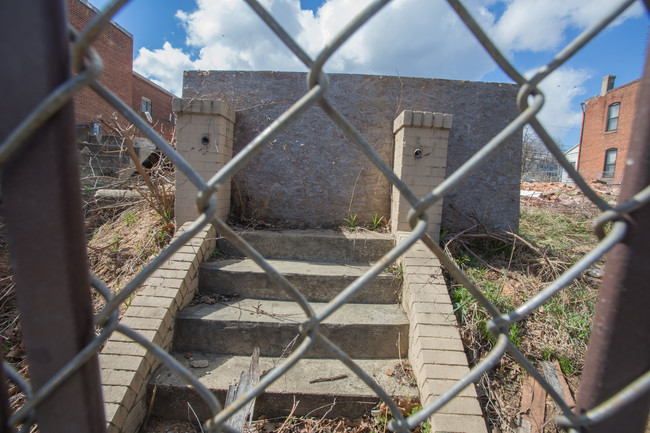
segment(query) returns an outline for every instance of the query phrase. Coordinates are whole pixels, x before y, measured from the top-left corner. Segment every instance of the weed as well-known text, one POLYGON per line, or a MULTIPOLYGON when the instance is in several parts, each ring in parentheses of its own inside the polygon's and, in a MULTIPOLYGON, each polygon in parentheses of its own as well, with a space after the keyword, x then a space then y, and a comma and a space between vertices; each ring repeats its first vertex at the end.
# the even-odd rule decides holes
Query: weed
POLYGON ((441 228, 440 237, 439 237, 441 246, 446 237, 450 234, 451 230, 452 230, 450 226, 444 225, 441 228))
POLYGON ((380 226, 382 222, 384 219, 383 215, 379 217, 377 214, 375 214, 372 219, 372 230, 376 230, 381 227, 380 226))
POLYGON ((166 231, 162 230, 158 230, 160 231, 155 232, 154 236, 156 243, 159 248, 164 248, 164 246, 168 243, 168 239, 167 239, 169 235, 166 231))
POLYGON ((124 219, 126 223, 126 226, 129 227, 137 222, 134 216, 131 212, 126 212, 123 216, 124 219))
POLYGON ((215 259, 225 255, 225 254, 222 250, 217 247, 215 247, 210 256, 211 259, 215 259))
MULTIPOLYGON (((420 432, 423 433, 430 433, 431 431, 431 425, 428 421, 420 424, 420 432)), ((409 417, 421 411, 424 408, 421 406, 416 406, 408 415, 409 417)))
MULTIPOLYGON (((395 400, 401 412, 404 416, 409 417, 419 412, 423 409, 418 399, 403 398, 395 400)), ((393 419, 392 414, 386 405, 382 404, 374 416, 375 422, 378 428, 386 432, 386 428, 393 419)), ((431 425, 428 421, 420 424, 419 428, 417 427, 413 430, 414 432, 425 433, 431 433, 431 425)))
POLYGON ((131 305, 133 301, 135 294, 132 293, 129 297, 129 298, 124 300, 123 302, 126 308, 129 308, 131 305))
POLYGON ((393 419, 388 415, 388 411, 386 407, 386 410, 380 410, 376 416, 375 415, 375 420, 379 428, 385 428, 390 420, 393 419))
POLYGON ((510 338, 511 342, 515 345, 515 347, 519 348, 521 343, 521 328, 516 325, 518 324, 514 323, 510 325, 510 338))
MULTIPOLYGON (((504 232, 481 233, 473 232, 450 233, 443 229, 444 247, 461 269, 492 304, 503 313, 511 311, 535 296, 590 250, 597 241, 591 230, 591 221, 586 213, 574 214, 553 213, 542 209, 522 209, 520 217, 520 234, 504 232)), ((531 361, 557 360, 563 373, 580 379, 596 306, 599 280, 583 274, 525 318, 509 326, 510 341, 531 361)), ((492 318, 465 287, 450 282, 450 293, 455 315, 461 327, 461 334, 468 358, 472 366, 481 361, 493 347, 496 341, 486 328, 492 318)), ((513 358, 507 355, 501 359, 500 367, 486 374, 480 385, 490 401, 505 401, 505 406, 485 406, 490 421, 495 425, 505 426, 519 415, 510 409, 511 403, 520 401, 522 369, 513 358)), ((601 261, 596 267, 603 267, 601 261)))
POLYGON ((162 214, 162 216, 159 212, 158 214, 165 223, 169 223, 172 219, 172 215, 170 210, 169 209, 165 209, 162 214))
POLYGON ((403 279, 403 267, 402 262, 396 262, 388 266, 385 270, 385 272, 393 275, 397 277, 401 280, 403 279))
POLYGON ((347 218, 344 218, 344 220, 347 224, 347 228, 351 230, 356 230, 358 226, 357 218, 357 214, 353 214, 355 215, 351 215, 347 218))
POLYGON ((568 377, 574 374, 577 370, 576 363, 573 361, 567 358, 563 357, 559 357, 558 361, 560 365, 562 371, 564 375, 568 377))
POLYGON ((121 146, 132 161, 142 181, 143 181, 147 189, 137 189, 144 199, 166 224, 172 222, 173 194, 165 186, 165 167, 165 158, 161 157, 156 166, 148 171, 143 165, 134 149, 134 144, 137 132, 134 125, 121 122, 114 114, 112 118, 106 119, 98 119, 108 131, 115 135, 120 137, 122 141, 121 146))
POLYGON ((556 255, 565 255, 570 257, 572 262, 578 259, 581 253, 593 247, 597 241, 591 229, 592 221, 586 218, 537 210, 522 210, 520 221, 520 230, 525 238, 535 242, 549 251, 546 252, 556 255))

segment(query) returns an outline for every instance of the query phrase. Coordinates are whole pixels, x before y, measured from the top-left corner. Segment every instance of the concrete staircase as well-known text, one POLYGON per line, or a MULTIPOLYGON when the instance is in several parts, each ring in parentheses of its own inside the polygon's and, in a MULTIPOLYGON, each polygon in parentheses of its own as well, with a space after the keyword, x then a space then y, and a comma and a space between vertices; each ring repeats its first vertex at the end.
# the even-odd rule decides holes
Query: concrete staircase
MULTIPOLYGON (((217 249, 221 258, 216 261, 201 264, 198 291, 218 301, 190 306, 177 315, 172 353, 223 401, 229 385, 237 381, 241 372, 247 370, 254 346, 260 347, 260 371, 266 372, 288 355, 302 341, 297 326, 306 318, 301 309, 278 288, 254 262, 242 256, 225 240, 219 240, 217 249)), ((247 232, 242 235, 277 269, 303 293, 317 311, 390 249, 396 243, 391 235, 360 231, 352 233, 319 230, 247 232)), ((329 318, 319 329, 349 355, 393 396, 418 396, 418 389, 399 373, 400 359, 407 359, 409 323, 398 302, 400 282, 396 275, 386 273, 381 275, 329 318)), ((257 399, 255 414, 272 417, 287 416, 296 401, 295 416, 359 417, 378 402, 377 395, 323 347, 315 345, 301 361, 257 399), (316 379, 342 377, 347 377, 312 383, 316 379)), ((161 367, 150 384, 150 392, 156 391, 151 415, 163 418, 187 419, 189 403, 202 420, 208 416, 206 408, 198 396, 171 371, 161 367)))

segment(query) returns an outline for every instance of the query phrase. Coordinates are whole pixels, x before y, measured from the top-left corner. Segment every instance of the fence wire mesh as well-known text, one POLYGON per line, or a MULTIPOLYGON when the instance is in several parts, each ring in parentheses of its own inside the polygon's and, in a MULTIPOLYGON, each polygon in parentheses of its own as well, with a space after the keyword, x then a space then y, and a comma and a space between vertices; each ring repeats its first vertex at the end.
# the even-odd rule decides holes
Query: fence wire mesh
POLYGON ((437 187, 423 198, 415 196, 328 98, 328 79, 322 67, 346 41, 390 0, 376 0, 357 16, 312 59, 257 0, 244 0, 308 69, 308 86, 303 96, 253 140, 206 183, 183 158, 136 113, 98 81, 102 68, 102 61, 90 45, 126 0, 114 0, 79 33, 69 29, 74 76, 62 84, 46 98, 9 134, 0 147, 0 168, 6 169, 14 155, 26 146, 26 139, 32 135, 81 89, 88 87, 98 94, 154 143, 167 157, 200 191, 197 206, 200 216, 179 236, 123 288, 114 295, 99 278, 91 277, 92 287, 106 299, 105 307, 94 317, 94 325, 102 329, 94 339, 44 385, 35 390, 8 363, 3 362, 4 372, 26 395, 27 403, 9 417, 8 423, 12 428, 21 425, 25 431, 34 423, 41 403, 59 386, 84 364, 114 332, 121 333, 143 346, 165 365, 180 375, 204 399, 213 415, 203 427, 208 431, 233 431, 226 424, 227 420, 297 363, 314 344, 323 345, 371 388, 395 415, 388 429, 398 432, 410 432, 498 363, 507 352, 542 385, 562 411, 556 422, 573 432, 612 415, 650 390, 650 371, 643 374, 607 401, 582 414, 575 414, 545 378, 509 339, 510 325, 525 318, 558 293, 624 238, 628 225, 626 215, 650 203, 650 187, 646 187, 624 203, 613 208, 593 191, 567 159, 536 116, 544 104, 544 96, 538 88, 540 83, 569 59, 632 4, 633 0, 622 1, 596 24, 586 30, 528 79, 505 57, 477 23, 460 0, 448 0, 449 4, 505 73, 520 86, 517 102, 520 113, 518 117, 437 187), (318 104, 338 126, 379 169, 410 203, 409 221, 413 231, 368 271, 317 312, 299 291, 261 255, 222 220, 216 217, 216 191, 239 171, 269 143, 308 109, 318 104), (276 367, 245 395, 224 408, 210 391, 171 356, 134 330, 118 322, 118 309, 160 265, 208 224, 214 224, 219 232, 254 261, 300 305, 306 316, 299 328, 305 339, 283 363, 276 367), (450 192, 490 158, 527 124, 531 127, 581 190, 602 212, 595 222, 595 232, 601 242, 578 262, 534 297, 512 311, 500 311, 426 233, 427 221, 424 212, 450 192), (344 352, 319 332, 319 325, 418 241, 422 240, 457 282, 464 285, 492 317, 487 329, 497 338, 497 343, 488 355, 463 378, 421 411, 404 418, 388 393, 344 352), (611 230, 605 235, 604 226, 612 222, 611 230))

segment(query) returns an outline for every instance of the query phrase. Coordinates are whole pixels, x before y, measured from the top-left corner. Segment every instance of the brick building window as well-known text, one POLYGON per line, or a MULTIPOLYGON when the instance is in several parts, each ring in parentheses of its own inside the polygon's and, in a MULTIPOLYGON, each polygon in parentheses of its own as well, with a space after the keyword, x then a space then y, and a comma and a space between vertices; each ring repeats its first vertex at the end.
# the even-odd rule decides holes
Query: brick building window
POLYGON ((617 130, 620 107, 620 103, 616 102, 608 106, 607 120, 606 131, 613 131, 617 130))
POLYGON ((613 178, 615 174, 615 170, 617 155, 617 149, 611 148, 606 151, 604 167, 603 172, 603 178, 613 178))
POLYGON ((142 113, 149 112, 151 115, 152 111, 152 104, 151 100, 146 98, 142 97, 141 110, 142 113))

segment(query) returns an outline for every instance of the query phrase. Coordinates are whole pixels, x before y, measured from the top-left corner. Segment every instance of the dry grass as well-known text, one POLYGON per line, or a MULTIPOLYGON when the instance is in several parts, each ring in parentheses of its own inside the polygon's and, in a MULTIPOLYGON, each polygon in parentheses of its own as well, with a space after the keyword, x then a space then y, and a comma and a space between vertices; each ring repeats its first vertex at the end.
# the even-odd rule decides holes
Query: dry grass
MULTIPOLYGON (((130 205, 124 203, 107 206, 88 206, 86 210, 86 226, 89 239, 88 246, 88 258, 91 271, 105 282, 115 293, 152 259, 171 239, 173 226, 165 222, 145 201, 130 205)), ((4 221, 0 219, 0 336, 5 359, 24 377, 29 377, 27 360, 22 341, 19 312, 15 301, 14 283, 9 254, 5 239, 6 233, 4 221)), ((9 391, 11 408, 14 412, 25 403, 25 397, 14 384, 10 383, 9 391)), ((105 300, 93 291, 93 307, 95 312, 102 308, 105 300)))
MULTIPOLYGON (((577 209, 558 205, 521 207, 520 235, 505 232, 497 233, 463 233, 446 236, 443 240, 449 253, 496 307, 503 312, 511 310, 530 299, 577 261, 596 244, 597 240, 591 229, 592 220, 598 213, 593 209, 577 209)), ((543 360, 558 360, 575 391, 581 374, 590 333, 600 279, 583 273, 578 279, 525 319, 510 327, 511 341, 534 363, 543 360)), ((479 385, 479 393, 490 425, 503 432, 516 430, 524 371, 511 357, 505 356, 499 366, 484 376, 479 385)), ((495 340, 487 330, 486 324, 489 320, 487 312, 478 305, 466 289, 450 282, 450 292, 470 363, 474 365, 481 361, 492 348, 495 340)), ((545 427, 546 432, 558 431, 552 422, 545 427)), ((602 260, 592 268, 602 270, 604 264, 602 260)))
MULTIPOLYGON (((326 418, 327 412, 323 417, 317 418, 307 416, 301 417, 292 416, 293 411, 299 402, 296 402, 290 416, 278 418, 267 418, 263 416, 244 427, 244 433, 265 433, 269 432, 286 433, 388 433, 387 425, 392 419, 388 407, 383 403, 379 404, 377 408, 367 413, 360 419, 337 418, 333 419, 326 418)), ((145 433, 201 433, 202 429, 191 414, 188 414, 188 421, 176 421, 152 418, 145 433)), ((398 398, 394 400, 403 416, 408 416, 421 410, 419 399, 398 398)), ((430 433, 431 427, 429 423, 424 423, 412 431, 415 433, 430 433)))
MULTIPOLYGON (((123 180, 93 172, 92 166, 82 167, 81 183, 88 252, 88 264, 91 271, 105 282, 115 292, 121 288, 154 257, 160 252, 172 237, 175 229, 173 222, 173 173, 165 158, 160 158, 152 167, 146 170, 140 165, 140 177, 123 180), (140 197, 133 200, 108 201, 94 199, 95 191, 106 188, 122 189, 127 187, 141 192, 140 197)), ((19 312, 15 302, 14 282, 9 253, 6 243, 6 229, 4 220, 0 215, 0 338, 2 342, 4 358, 25 378, 29 378, 26 354, 23 347, 19 312)), ((13 383, 9 381, 10 410, 15 411, 25 403, 25 397, 13 383)), ((103 298, 93 291, 93 308, 96 313, 104 304, 103 298)))
MULTIPOLYGON (((28 367, 22 342, 18 310, 17 310, 14 287, 14 278, 11 269, 11 264, 10 257, 6 242, 6 228, 4 218, 0 218, 0 338, 2 345, 4 359, 23 375, 28 374, 28 367)), ((24 404, 25 398, 15 385, 11 384, 8 389, 9 395, 9 405, 13 412, 24 404)))
POLYGON ((159 216, 157 212, 144 202, 140 202, 117 213, 95 230, 88 243, 89 263, 92 272, 106 283, 112 290, 117 291, 127 283, 138 272, 157 255, 168 242, 173 234, 173 228, 159 216))

